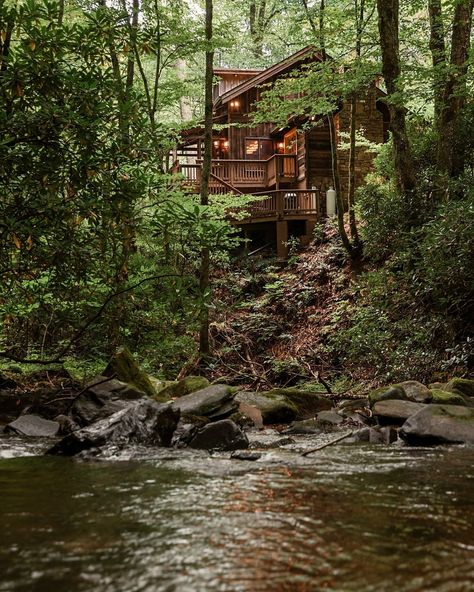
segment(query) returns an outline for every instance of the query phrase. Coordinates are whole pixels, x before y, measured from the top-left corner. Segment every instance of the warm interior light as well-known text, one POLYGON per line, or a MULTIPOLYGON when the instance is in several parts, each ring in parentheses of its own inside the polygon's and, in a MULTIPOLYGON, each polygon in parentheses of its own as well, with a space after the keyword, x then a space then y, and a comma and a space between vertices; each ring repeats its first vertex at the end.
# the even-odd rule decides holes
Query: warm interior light
POLYGON ((228 141, 224 141, 223 146, 224 144, 224 148, 228 148, 229 144, 229 143, 228 141))
POLYGON ((214 146, 217 147, 219 146, 219 140, 218 142, 217 140, 213 142, 214 146))

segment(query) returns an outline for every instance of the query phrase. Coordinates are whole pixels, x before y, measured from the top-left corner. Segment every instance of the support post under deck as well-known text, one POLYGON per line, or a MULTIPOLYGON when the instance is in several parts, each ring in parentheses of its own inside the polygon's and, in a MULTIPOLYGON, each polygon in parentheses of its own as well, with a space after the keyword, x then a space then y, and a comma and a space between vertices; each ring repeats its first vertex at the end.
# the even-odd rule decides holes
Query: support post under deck
POLYGON ((287 221, 277 221, 276 224, 277 246, 277 259, 283 261, 287 259, 288 253, 288 248, 287 244, 288 238, 288 225, 287 221))

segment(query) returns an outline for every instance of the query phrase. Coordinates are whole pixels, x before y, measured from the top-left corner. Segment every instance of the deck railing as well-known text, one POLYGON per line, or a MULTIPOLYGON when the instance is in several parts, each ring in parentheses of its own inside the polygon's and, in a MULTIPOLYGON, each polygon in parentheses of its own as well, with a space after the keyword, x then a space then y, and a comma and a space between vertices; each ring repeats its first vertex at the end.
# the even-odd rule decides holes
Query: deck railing
POLYGON ((262 199, 253 203, 245 207, 249 218, 275 218, 284 219, 308 216, 316 216, 319 218, 325 217, 325 201, 323 193, 318 190, 281 190, 277 191, 266 192, 262 195, 262 199))
MULTIPOLYGON (((252 193, 257 196, 261 196, 261 199, 245 206, 246 218, 251 219, 265 219, 269 218, 286 219, 315 216, 319 219, 325 216, 325 194, 319 190, 288 189, 252 193)), ((243 193, 234 186, 235 180, 245 178, 250 187, 258 186, 256 180, 261 179, 262 162, 268 164, 267 173, 272 171, 271 167, 275 166, 275 174, 286 174, 293 175, 292 161, 296 167, 295 160, 286 159, 286 155, 278 155, 278 159, 270 159, 266 161, 213 161, 209 183, 209 193, 213 194, 220 193, 243 193), (233 179, 233 183, 227 179, 233 179)), ((188 165, 183 163, 180 167, 180 172, 184 175, 188 183, 195 186, 196 191, 198 191, 201 175, 201 164, 188 165)))
MULTIPOLYGON (((223 159, 211 161, 211 173, 217 178, 228 184, 237 188, 263 188, 272 186, 279 182, 294 182, 297 177, 296 155, 274 155, 266 160, 223 159)), ((197 164, 181 164, 179 170, 189 183, 200 183, 202 161, 198 159, 197 164)))

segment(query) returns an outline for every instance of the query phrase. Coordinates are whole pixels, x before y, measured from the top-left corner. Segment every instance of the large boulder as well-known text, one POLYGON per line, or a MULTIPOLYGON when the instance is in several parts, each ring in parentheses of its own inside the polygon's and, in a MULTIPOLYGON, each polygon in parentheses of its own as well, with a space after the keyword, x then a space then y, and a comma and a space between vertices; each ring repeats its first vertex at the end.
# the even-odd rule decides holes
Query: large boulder
POLYGON ((125 408, 118 411, 109 417, 100 420, 87 427, 83 428, 68 435, 51 448, 48 453, 55 455, 73 456, 83 451, 107 445, 113 445, 120 448, 130 444, 154 446, 169 446, 179 420, 179 411, 172 408, 170 404, 161 405, 149 399, 143 399, 131 403, 125 408))
POLYGON ((189 447, 198 449, 215 450, 230 450, 245 449, 249 447, 249 442, 245 433, 232 420, 226 419, 207 424, 199 430, 189 443, 189 447))
POLYGON ((410 380, 394 385, 394 387, 398 387, 402 389, 407 397, 408 401, 419 403, 428 403, 432 400, 432 395, 430 389, 421 383, 413 380, 410 380))
POLYGON ((399 386, 389 386, 387 387, 381 387, 370 392, 368 396, 370 406, 373 407, 377 403, 382 401, 391 400, 409 400, 403 388, 399 386))
POLYGON ((445 443, 462 443, 467 442, 474 443, 474 409, 463 406, 447 405, 426 405, 415 414, 408 418, 400 430, 400 436, 410 444, 417 445, 445 443))
POLYGON ((192 376, 192 375, 178 381, 166 381, 162 386, 157 389, 157 395, 153 398, 167 399, 176 398, 184 396, 205 388, 210 385, 209 381, 203 376, 192 376))
POLYGON ((243 391, 235 395, 235 400, 239 405, 244 404, 244 408, 248 409, 250 407, 259 410, 263 424, 289 423, 297 418, 297 409, 285 396, 277 394, 271 394, 271 392, 263 393, 258 393, 243 391))
POLYGON ((278 388, 265 392, 256 393, 244 391, 237 394, 235 399, 239 404, 243 403, 259 410, 262 417, 263 424, 289 423, 294 420, 301 420, 313 417, 319 412, 333 409, 331 400, 322 395, 301 390, 297 388, 278 388))
POLYGON ((464 397, 460 394, 456 392, 448 392, 443 390, 435 389, 431 389, 432 397, 431 403, 434 404, 462 405, 466 405, 466 401, 464 397))
POLYGON ((120 347, 112 357, 103 373, 104 376, 114 377, 123 382, 127 383, 151 397, 156 397, 156 390, 146 372, 142 370, 129 350, 125 347, 120 347))
POLYGON ((57 435, 60 429, 60 423, 56 421, 51 421, 34 414, 25 414, 16 419, 5 427, 5 432, 13 432, 21 435, 35 437, 53 437, 57 435))
POLYGON ((70 411, 72 418, 82 427, 96 421, 107 417, 118 411, 127 407, 131 401, 135 401, 143 398, 146 394, 133 386, 115 379, 107 379, 107 377, 99 376, 92 381, 86 390, 79 395, 73 402, 70 411))
POLYGON ((425 405, 404 400, 385 400, 375 403, 372 410, 373 415, 381 425, 401 425, 405 420, 426 406, 425 405))
POLYGON ((226 418, 238 410, 238 403, 234 401, 234 395, 232 387, 225 385, 212 385, 205 388, 179 398, 172 404, 173 408, 184 414, 207 417, 212 420, 216 420, 226 418))

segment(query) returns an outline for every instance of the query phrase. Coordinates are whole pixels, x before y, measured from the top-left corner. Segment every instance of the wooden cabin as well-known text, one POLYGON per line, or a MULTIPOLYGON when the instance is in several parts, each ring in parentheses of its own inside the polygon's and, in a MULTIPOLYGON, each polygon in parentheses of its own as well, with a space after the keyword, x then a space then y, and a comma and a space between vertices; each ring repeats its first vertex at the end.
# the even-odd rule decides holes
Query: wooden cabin
MULTIPOLYGON (((292 121, 282 128, 271 122, 255 125, 249 117, 259 100, 262 87, 300 67, 321 58, 313 46, 309 46, 265 70, 214 69, 217 81, 214 87, 214 130, 210 190, 213 194, 227 192, 263 195, 268 196, 247 208, 248 217, 238 222, 247 237, 262 242, 276 241, 278 257, 284 259, 287 254, 287 242, 290 235, 299 236, 303 244, 310 242, 315 223, 325 215, 326 192, 333 184, 331 149, 328 123, 319 122, 313 126, 305 126, 305 131, 292 121)), ((359 98, 357 104, 357 124, 370 142, 381 143, 387 138, 389 116, 385 104, 379 100, 384 95, 375 82, 359 98)), ((203 128, 185 130, 178 152, 179 170, 191 185, 199 186, 203 149, 203 128)), ((356 184, 361 184, 366 174, 371 170, 373 155, 363 148, 358 148, 356 158, 356 184)), ((349 131, 350 117, 350 106, 342 103, 339 110, 332 115, 338 135, 349 131)), ((338 147, 340 172, 343 192, 347 195, 349 153, 338 147)))

